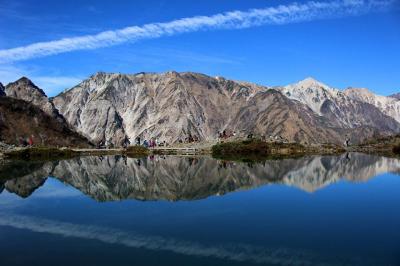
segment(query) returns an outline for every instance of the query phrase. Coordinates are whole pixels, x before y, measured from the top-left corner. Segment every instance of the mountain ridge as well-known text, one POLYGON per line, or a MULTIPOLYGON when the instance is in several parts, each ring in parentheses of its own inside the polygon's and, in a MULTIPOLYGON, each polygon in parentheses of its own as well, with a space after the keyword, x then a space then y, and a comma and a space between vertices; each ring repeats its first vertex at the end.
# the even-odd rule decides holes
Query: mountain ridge
MULTIPOLYGON (((37 90, 35 85, 26 78, 7 85, 6 92, 9 96, 22 99, 34 104, 46 112, 66 122, 68 126, 95 143, 110 146, 123 146, 135 143, 135 138, 148 139, 153 138, 171 143, 183 141, 190 136, 206 141, 217 139, 218 133, 224 131, 245 137, 249 134, 275 137, 305 144, 310 143, 331 143, 342 144, 346 138, 357 141, 378 135, 388 135, 400 132, 400 111, 387 110, 379 105, 379 101, 372 101, 367 97, 358 97, 355 92, 337 90, 311 77, 284 87, 277 86, 273 87, 263 86, 248 82, 230 80, 223 77, 212 77, 201 73, 168 71, 163 73, 143 72, 132 74, 97 72, 70 89, 64 91, 52 98, 48 98, 41 89, 37 90), (25 84, 25 91, 21 88, 25 84)), ((384 103, 394 103, 395 99, 386 97, 384 103)), ((361 91, 361 96, 367 92, 361 91)))

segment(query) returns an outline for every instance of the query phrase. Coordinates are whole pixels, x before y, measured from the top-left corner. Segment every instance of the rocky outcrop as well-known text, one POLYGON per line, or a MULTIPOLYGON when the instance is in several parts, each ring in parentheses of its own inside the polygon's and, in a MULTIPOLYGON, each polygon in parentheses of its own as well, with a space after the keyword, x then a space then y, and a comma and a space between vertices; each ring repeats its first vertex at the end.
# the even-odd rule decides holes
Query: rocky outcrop
POLYGON ((91 147, 88 140, 70 129, 65 122, 63 122, 46 113, 38 107, 25 101, 9 97, 0 97, 0 141, 10 144, 20 145, 22 140, 25 140, 30 137, 33 141, 33 145, 56 146, 91 147))
POLYGON ((281 92, 290 99, 298 101, 306 105, 317 114, 325 118, 338 128, 346 129, 367 128, 374 128, 386 133, 395 132, 399 132, 400 128, 398 117, 395 113, 386 112, 378 105, 360 98, 353 96, 360 90, 353 90, 352 94, 350 90, 343 91, 330 87, 312 78, 308 78, 297 83, 281 88, 281 92))
POLYGON ((372 105, 378 109, 382 113, 393 118, 398 122, 400 122, 400 101, 396 98, 377 95, 373 93, 367 89, 363 88, 349 88, 344 91, 344 94, 353 99, 372 105))
POLYGON ((25 77, 23 77, 18 80, 14 82, 8 84, 5 89, 6 95, 10 97, 26 101, 40 108, 46 113, 51 116, 59 119, 63 119, 59 114, 57 110, 54 106, 49 100, 44 91, 35 85, 32 81, 25 77))
POLYGON ((34 144, 49 146, 82 146, 87 147, 90 145, 88 140, 78 134, 69 128, 68 124, 62 116, 50 101, 42 89, 38 87, 31 81, 28 78, 24 77, 14 82, 8 84, 5 88, 0 85, 0 95, 5 96, 0 98, 0 141, 10 144, 21 144, 22 139, 33 138, 34 144))

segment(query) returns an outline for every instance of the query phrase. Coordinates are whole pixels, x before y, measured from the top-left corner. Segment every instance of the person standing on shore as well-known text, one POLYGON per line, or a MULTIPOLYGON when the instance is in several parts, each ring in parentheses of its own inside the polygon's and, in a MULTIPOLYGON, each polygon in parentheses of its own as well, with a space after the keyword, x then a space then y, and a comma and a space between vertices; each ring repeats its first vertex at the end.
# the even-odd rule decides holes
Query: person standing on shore
POLYGON ((28 139, 28 144, 29 146, 33 146, 33 135, 31 135, 28 139))

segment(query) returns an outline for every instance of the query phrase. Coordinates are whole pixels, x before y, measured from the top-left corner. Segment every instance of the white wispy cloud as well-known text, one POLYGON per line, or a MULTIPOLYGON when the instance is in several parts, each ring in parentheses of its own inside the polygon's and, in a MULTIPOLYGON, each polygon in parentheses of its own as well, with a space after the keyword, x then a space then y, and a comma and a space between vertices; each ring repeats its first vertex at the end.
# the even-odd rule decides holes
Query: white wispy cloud
POLYGON ((111 46, 127 42, 135 42, 140 40, 159 37, 198 31, 224 29, 236 29, 245 28, 263 25, 278 25, 330 18, 349 16, 355 16, 371 12, 388 9, 396 0, 338 0, 325 2, 312 1, 302 4, 296 3, 261 9, 254 9, 246 11, 235 11, 217 14, 212 16, 198 16, 180 19, 163 23, 152 23, 141 26, 132 26, 121 29, 101 32, 97 34, 68 38, 46 42, 40 42, 25 46, 8 49, 0 50, 0 63, 12 62, 62 53, 79 50, 92 49, 111 46))

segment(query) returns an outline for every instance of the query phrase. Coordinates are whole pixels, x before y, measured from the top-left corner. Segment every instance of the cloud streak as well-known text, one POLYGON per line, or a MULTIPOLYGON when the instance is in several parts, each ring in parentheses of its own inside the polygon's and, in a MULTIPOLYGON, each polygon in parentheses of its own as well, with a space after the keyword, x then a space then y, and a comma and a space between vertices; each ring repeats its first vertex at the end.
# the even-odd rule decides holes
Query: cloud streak
MULTIPOLYGON (((332 257, 325 257, 311 251, 286 248, 268 248, 246 244, 236 243, 222 243, 218 245, 206 245, 201 243, 157 236, 149 236, 122 230, 92 225, 77 224, 21 215, 5 212, 0 212, 0 226, 7 226, 39 233, 44 233, 68 237, 100 241, 104 243, 122 245, 131 248, 142 248, 154 251, 167 251, 182 255, 191 256, 210 257, 237 262, 250 262, 263 264, 284 265, 342 265, 339 261, 341 260, 340 256, 332 257)), ((369 265, 354 258, 348 257, 345 261, 355 264, 369 265)))
POLYGON ((116 45, 128 42, 135 42, 146 39, 151 39, 191 32, 210 30, 233 29, 240 29, 264 25, 281 25, 323 19, 351 16, 355 16, 387 9, 394 3, 394 0, 336 0, 338 1, 321 2, 313 1, 302 4, 295 3, 287 5, 283 5, 261 9, 254 9, 246 11, 235 11, 217 14, 212 16, 199 16, 184 18, 163 23, 152 23, 141 26, 132 26, 117 30, 100 32, 99 34, 75 37, 46 42, 40 42, 25 46, 8 49, 0 50, 0 63, 7 63, 58 54, 72 51, 83 50, 87 50, 116 45))

